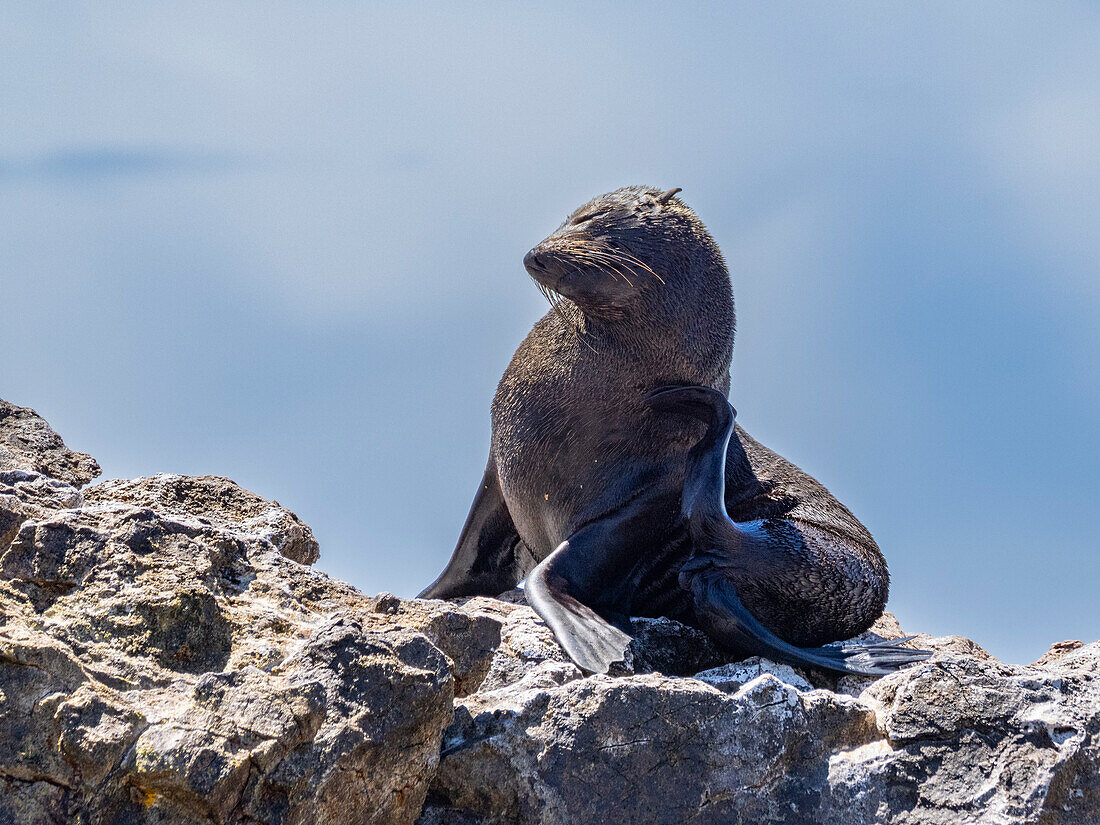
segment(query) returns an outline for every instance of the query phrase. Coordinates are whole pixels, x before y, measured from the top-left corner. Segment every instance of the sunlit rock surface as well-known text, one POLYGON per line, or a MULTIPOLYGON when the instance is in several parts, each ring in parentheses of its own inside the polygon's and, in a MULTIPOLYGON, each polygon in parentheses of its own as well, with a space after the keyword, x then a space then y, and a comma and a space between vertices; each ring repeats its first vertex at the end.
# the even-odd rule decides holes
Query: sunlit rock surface
MULTIPOLYGON (((163 475, 84 486, 99 470, 92 458, 69 450, 33 410, 0 404, 0 823, 535 823, 1100 823, 1100 643, 1059 642, 1034 666, 1004 665, 965 637, 918 637, 913 644, 938 651, 931 661, 879 680, 801 671, 760 659, 733 661, 702 634, 667 620, 635 620, 632 654, 614 676, 586 676, 569 661, 519 592, 457 603, 370 597, 309 567, 319 553, 311 531, 295 514, 220 477, 163 475)), ((904 635, 888 613, 867 638, 904 635)))

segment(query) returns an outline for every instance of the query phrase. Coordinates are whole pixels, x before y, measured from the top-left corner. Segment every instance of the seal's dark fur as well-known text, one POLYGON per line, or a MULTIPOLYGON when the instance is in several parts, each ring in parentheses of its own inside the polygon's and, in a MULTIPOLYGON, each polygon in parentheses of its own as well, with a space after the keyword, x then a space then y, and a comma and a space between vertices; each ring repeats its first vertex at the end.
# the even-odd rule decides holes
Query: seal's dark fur
MULTIPOLYGON (((600 196, 581 207, 524 258, 528 271, 556 303, 520 345, 499 384, 492 406, 492 447, 484 480, 448 569, 421 595, 435 597, 494 594, 515 584, 570 539, 569 564, 556 568, 548 601, 576 599, 621 628, 623 615, 663 615, 706 627, 693 594, 679 583, 681 568, 697 551, 680 508, 689 452, 703 437, 707 426, 694 418, 652 408, 646 397, 659 387, 697 385, 728 393, 735 321, 732 288, 723 256, 699 218, 674 194, 647 187, 630 187, 600 196), (600 547, 623 546, 601 555, 600 547), (587 543, 571 537, 596 535, 587 543)), ((886 564, 870 533, 820 483, 737 428, 730 439, 725 462, 725 506, 742 539, 727 573, 743 604, 771 631, 794 645, 809 646, 849 638, 868 628, 884 609, 889 581, 886 564)))

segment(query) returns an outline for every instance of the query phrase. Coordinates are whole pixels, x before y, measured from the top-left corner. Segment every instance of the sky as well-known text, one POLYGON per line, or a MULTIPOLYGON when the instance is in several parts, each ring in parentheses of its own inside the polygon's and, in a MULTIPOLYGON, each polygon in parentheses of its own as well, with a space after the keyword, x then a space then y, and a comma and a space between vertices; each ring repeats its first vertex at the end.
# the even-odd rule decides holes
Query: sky
POLYGON ((891 565, 891 608, 906 630, 969 636, 1006 661, 1031 662, 1056 640, 1100 638, 1098 515, 1100 465, 1100 11, 1095 3, 744 3, 5 3, 0 20, 0 397, 38 410, 73 447, 96 456, 108 478, 168 472, 223 475, 298 512, 321 541, 320 568, 367 591, 411 596, 435 577, 449 556, 486 462, 491 394, 515 347, 547 306, 522 268, 522 255, 589 197, 629 184, 678 187, 718 241, 731 268, 739 317, 731 397, 746 430, 824 482, 872 531, 891 565))

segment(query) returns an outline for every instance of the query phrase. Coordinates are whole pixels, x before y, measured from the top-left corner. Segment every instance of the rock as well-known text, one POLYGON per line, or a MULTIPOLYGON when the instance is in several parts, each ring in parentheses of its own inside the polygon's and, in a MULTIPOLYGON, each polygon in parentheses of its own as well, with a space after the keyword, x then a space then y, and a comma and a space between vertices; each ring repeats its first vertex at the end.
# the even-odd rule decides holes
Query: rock
POLYGON ((666 618, 636 618, 631 620, 633 641, 631 647, 635 672, 657 672, 671 675, 686 676, 714 667, 729 659, 729 654, 724 652, 705 633, 666 618))
POLYGON ((359 620, 346 615, 323 622, 300 649, 268 673, 250 666, 234 672, 209 672, 197 680, 179 704, 143 730, 122 766, 129 784, 154 805, 161 799, 219 822, 258 821, 409 822, 419 809, 428 777, 438 757, 438 729, 451 715, 439 696, 449 697, 449 676, 443 657, 423 635, 407 631, 378 632, 359 620))
POLYGON ((951 653, 965 655, 983 661, 992 660, 994 657, 976 643, 971 640, 961 636, 955 635, 937 637, 926 634, 915 634, 909 646, 936 651, 945 654, 951 653))
POLYGON ((875 708, 884 740, 880 746, 830 762, 829 801, 848 811, 854 822, 871 821, 885 809, 894 812, 888 821, 945 822, 1096 822, 1100 816, 1100 783, 1097 772, 1100 758, 1100 694, 1094 672, 1100 657, 1100 644, 1065 669, 1053 670, 1008 665, 992 660, 954 654, 882 679, 862 695, 875 708))
POLYGON ((615 678, 597 675, 552 688, 519 691, 493 709, 464 714, 461 700, 444 741, 444 756, 433 789, 433 802, 492 821, 547 823, 620 821, 656 823, 789 821, 792 804, 802 806, 811 817, 812 788, 820 768, 835 749, 859 747, 876 737, 874 710, 854 700, 816 692, 804 693, 765 672, 731 696, 697 680, 649 674, 615 678))
POLYGON ((310 528, 292 512, 249 491, 242 489, 229 479, 215 476, 184 476, 172 474, 159 474, 152 477, 129 480, 107 480, 87 489, 84 494, 88 502, 120 502, 152 509, 164 515, 179 519, 190 519, 245 538, 255 538, 268 541, 284 556, 300 563, 311 564, 319 558, 319 548, 310 528))
POLYGON ((760 657, 752 657, 742 661, 730 663, 695 674, 695 678, 725 693, 735 693, 744 685, 765 674, 770 674, 784 683, 800 691, 813 691, 813 685, 800 673, 788 665, 776 663, 760 657))
POLYGON ((655 674, 575 679, 556 685, 527 686, 520 680, 505 688, 456 700, 455 721, 445 734, 443 756, 423 821, 555 823, 608 821, 725 823, 767 821, 801 823, 1100 822, 1100 642, 1074 660, 1060 659, 1058 671, 1008 665, 953 653, 880 680, 859 698, 817 689, 788 668, 760 661, 729 665, 693 679, 673 679, 655 674))
MULTIPOLYGON (((992 656, 979 645, 971 640, 957 635, 937 637, 926 634, 914 634, 907 644, 911 647, 934 651, 938 654, 959 653, 981 660, 993 660, 992 656)), ((819 671, 810 671, 808 676, 816 687, 823 687, 850 695, 860 695, 862 691, 877 682, 877 678, 857 675, 849 675, 839 676, 819 671)), ((905 636, 893 615, 887 611, 870 630, 857 637, 854 641, 865 642, 873 642, 885 639, 898 639, 905 636)))
MULTIPOLYGON (((100 483, 81 492, 79 469, 95 462, 71 452, 34 413, 6 405, 0 438, 0 823, 157 823, 161 825, 352 823, 379 825, 572 825, 601 822, 862 825, 1100 823, 1100 643, 1061 642, 1031 667, 1003 664, 964 636, 919 636, 911 643, 936 651, 932 659, 881 679, 804 672, 759 658, 737 661, 698 631, 666 619, 634 619, 628 660, 612 675, 587 676, 571 663, 519 591, 453 602, 408 600, 386 593, 371 597, 308 566, 318 555, 311 531, 294 513, 223 478, 166 475, 100 483)), ((887 613, 859 641, 900 638, 906 634, 887 613)))
POLYGON ((868 630, 851 640, 862 643, 893 639, 898 639, 907 635, 902 629, 895 615, 889 611, 885 611, 872 625, 868 630))
POLYGON ((59 435, 32 409, 20 407, 0 399, 0 471, 17 470, 39 473, 50 478, 57 479, 77 488, 81 487, 100 474, 99 465, 91 456, 70 450, 64 443, 59 435))
POLYGON ((1084 644, 1058 656, 1054 661, 1048 663, 1045 668, 1055 672, 1063 671, 1080 672, 1100 676, 1100 640, 1088 644, 1084 644))
POLYGON ((1051 664, 1070 653, 1084 646, 1084 642, 1077 640, 1067 640, 1055 643, 1033 664, 1036 666, 1042 666, 1051 664))
POLYGON ((375 600, 286 556, 316 557, 312 533, 292 513, 222 479, 168 476, 96 485, 84 497, 74 488, 29 470, 0 474, 22 510, 15 537, 0 552, 0 785, 0 822, 331 822, 411 823, 418 816, 439 757, 442 731, 452 718, 453 664, 416 625, 434 623, 449 628, 455 650, 489 620, 447 604, 393 614, 374 612, 375 600))
POLYGON ((2 470, 0 474, 0 550, 6 548, 14 538, 23 522, 32 518, 44 518, 54 511, 82 506, 83 496, 76 488, 64 482, 35 472, 23 470, 2 470))
POLYGON ((501 643, 502 629, 511 611, 494 600, 480 597, 469 600, 458 609, 443 609, 416 624, 450 659, 455 682, 455 697, 467 696, 480 688, 489 672, 496 652, 501 643))
MULTIPOLYGON (((705 670, 686 680, 639 673, 618 678, 583 675, 564 659, 547 630, 524 606, 507 615, 492 668, 478 691, 455 700, 455 720, 444 736, 441 763, 420 822, 561 823, 609 821, 724 823, 769 821, 799 823, 1100 822, 1095 776, 1100 762, 1100 680, 1093 675, 1100 649, 1058 659, 1058 673, 1003 665, 962 637, 917 637, 938 652, 935 659, 884 679, 863 679, 860 696, 813 688, 818 676, 757 658, 705 670)), ((661 621, 655 649, 648 650, 635 621, 635 661, 660 659, 663 640, 676 637, 676 623, 661 621)), ((904 633, 889 614, 863 639, 900 638, 904 633)), ((664 659, 676 671, 687 662, 664 659)))
POLYGON ((465 704, 467 710, 481 706, 494 707, 501 700, 507 701, 509 696, 528 690, 557 686, 583 677, 584 673, 568 659, 547 627, 528 606, 524 606, 508 614, 501 630, 500 644, 493 652, 488 671, 477 692, 470 696, 465 704))

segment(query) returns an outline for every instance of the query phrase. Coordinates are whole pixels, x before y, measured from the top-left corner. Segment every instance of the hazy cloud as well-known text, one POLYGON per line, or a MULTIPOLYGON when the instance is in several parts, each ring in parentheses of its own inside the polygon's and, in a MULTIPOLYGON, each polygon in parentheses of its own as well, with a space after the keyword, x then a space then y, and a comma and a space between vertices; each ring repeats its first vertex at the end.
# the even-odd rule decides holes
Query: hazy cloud
POLYGON ((30 157, 0 157, 0 182, 78 182, 116 178, 152 176, 194 173, 223 173, 245 167, 242 160, 227 153, 204 151, 156 148, 138 148, 114 146, 95 146, 57 150, 30 157))

